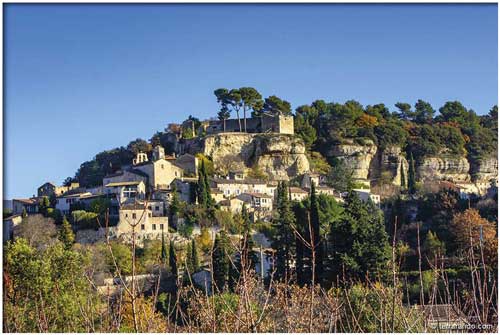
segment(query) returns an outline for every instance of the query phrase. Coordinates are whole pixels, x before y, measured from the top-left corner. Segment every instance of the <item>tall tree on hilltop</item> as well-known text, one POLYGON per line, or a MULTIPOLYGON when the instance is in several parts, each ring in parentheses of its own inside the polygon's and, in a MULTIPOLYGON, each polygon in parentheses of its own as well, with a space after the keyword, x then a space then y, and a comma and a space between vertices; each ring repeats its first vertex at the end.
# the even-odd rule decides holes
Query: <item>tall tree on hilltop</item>
POLYGON ((291 205, 289 197, 289 191, 286 182, 279 182, 277 190, 277 214, 273 219, 273 224, 276 232, 273 238, 271 245, 276 252, 276 257, 275 261, 276 267, 276 275, 278 279, 290 279, 291 275, 291 267, 294 254, 295 237, 294 235, 293 226, 295 223, 295 217, 291 209, 291 205))
POLYGON ((66 217, 64 215, 61 227, 59 233, 59 239, 64 245, 66 249, 71 249, 72 245, 73 245, 75 237, 71 226, 66 217))
POLYGON ((415 105, 415 117, 414 121, 417 123, 421 124, 428 123, 432 122, 435 111, 429 103, 419 99, 415 105))
POLYGON ((410 153, 409 167, 408 172, 408 190, 410 194, 415 194, 416 190, 416 182, 415 169, 415 165, 413 155, 413 153, 410 153))
POLYGON ((262 98, 261 94, 254 88, 250 87, 242 87, 238 90, 241 97, 241 102, 243 110, 244 124, 243 128, 246 133, 247 129, 247 119, 246 114, 247 116, 247 111, 252 111, 257 112, 261 110, 264 104, 262 98))
POLYGON ((272 115, 283 115, 287 116, 291 115, 291 106, 289 102, 285 100, 283 100, 278 97, 274 95, 265 99, 265 101, 262 110, 272 115))
POLYGON ((229 92, 226 88, 220 88, 214 91, 214 95, 216 96, 217 100, 221 107, 220 111, 218 113, 218 118, 223 121, 223 127, 224 133, 226 130, 226 120, 231 117, 230 116, 230 112, 229 107, 230 103, 229 92))

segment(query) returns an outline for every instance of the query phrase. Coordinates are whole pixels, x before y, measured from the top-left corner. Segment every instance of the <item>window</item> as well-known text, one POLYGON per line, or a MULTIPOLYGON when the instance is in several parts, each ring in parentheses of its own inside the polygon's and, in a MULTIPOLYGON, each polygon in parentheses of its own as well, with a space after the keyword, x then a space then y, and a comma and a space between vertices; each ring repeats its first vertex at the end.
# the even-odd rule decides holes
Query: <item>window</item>
POLYGON ((177 178, 178 174, 177 171, 175 171, 175 175, 177 178))
POLYGON ((159 206, 155 206, 155 210, 158 211, 160 210, 159 206))
POLYGON ((152 230, 156 230, 156 224, 152 224, 152 230))
POLYGON ((125 217, 126 218, 128 218, 128 214, 126 212, 125 217))
POLYGON ((150 213, 147 214, 149 215, 147 216, 152 217, 152 214, 150 213))
POLYGON ((132 213, 132 218, 135 219, 136 219, 136 213, 132 213))
POLYGON ((164 169, 164 164, 161 164, 161 169, 164 169))
POLYGON ((150 206, 149 204, 148 209, 151 210, 152 208, 151 204, 150 206))
POLYGON ((163 230, 164 228, 164 224, 160 224, 160 229, 163 230))
POLYGON ((141 226, 141 230, 145 230, 145 226, 143 223, 141 226))

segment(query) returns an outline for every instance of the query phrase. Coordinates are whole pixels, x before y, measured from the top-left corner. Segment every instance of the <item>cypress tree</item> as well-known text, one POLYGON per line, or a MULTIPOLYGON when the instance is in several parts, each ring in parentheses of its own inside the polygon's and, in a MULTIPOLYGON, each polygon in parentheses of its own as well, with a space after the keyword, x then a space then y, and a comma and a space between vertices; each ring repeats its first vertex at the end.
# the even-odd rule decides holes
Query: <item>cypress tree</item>
POLYGON ((173 241, 171 239, 169 249, 169 263, 171 272, 175 277, 177 280, 178 273, 177 262, 175 250, 173 241))
POLYGON ((186 254, 188 270, 191 272, 189 273, 194 273, 198 270, 200 266, 197 249, 196 244, 194 239, 192 239, 190 245, 188 245, 187 254, 187 256, 186 254))
POLYGON ((62 225, 59 232, 59 239, 64 245, 66 249, 71 249, 72 246, 74 242, 75 237, 71 226, 66 218, 66 216, 63 217, 62 225))
POLYGON ((206 174, 206 170, 203 158, 201 161, 201 165, 199 170, 198 179, 197 190, 198 200, 198 204, 204 208, 206 208, 208 199, 207 196, 207 184, 205 176, 206 174))
POLYGON ((279 182, 277 190, 277 215, 273 220, 273 224, 275 228, 276 232, 271 244, 276 253, 276 277, 282 279, 289 279, 291 272, 291 265, 293 256, 295 237, 292 227, 295 223, 295 216, 291 209, 291 205, 289 197, 289 190, 285 182, 279 182))
POLYGON ((214 284, 220 292, 223 292, 226 286, 229 274, 230 269, 229 252, 229 245, 227 233, 223 229, 216 237, 215 239, 212 256, 214 284))
POLYGON ((165 244, 164 233, 162 230, 162 238, 161 253, 161 257, 162 263, 165 267, 167 265, 167 261, 168 255, 166 246, 165 244))
POLYGON ((400 176, 401 180, 401 188, 404 189, 406 188, 406 178, 404 169, 404 165, 402 161, 401 163, 401 167, 400 168, 401 174, 401 178, 400 176))
POLYGON ((23 208, 22 214, 22 218, 26 218, 28 216, 27 212, 25 208, 23 208))
POLYGON ((415 167, 413 155, 414 154, 410 153, 410 157, 408 175, 408 189, 410 194, 414 194, 416 191, 416 184, 415 171, 415 167))
POLYGON ((311 240, 314 244, 315 256, 315 278, 317 283, 321 283, 324 273, 323 268, 324 252, 323 243, 321 239, 320 231, 319 208, 314 182, 311 183, 310 198, 310 220, 312 228, 312 236, 311 240))
POLYGON ((48 209, 50 206, 49 198, 47 196, 43 196, 39 203, 39 213, 43 215, 43 216, 47 216, 48 209))

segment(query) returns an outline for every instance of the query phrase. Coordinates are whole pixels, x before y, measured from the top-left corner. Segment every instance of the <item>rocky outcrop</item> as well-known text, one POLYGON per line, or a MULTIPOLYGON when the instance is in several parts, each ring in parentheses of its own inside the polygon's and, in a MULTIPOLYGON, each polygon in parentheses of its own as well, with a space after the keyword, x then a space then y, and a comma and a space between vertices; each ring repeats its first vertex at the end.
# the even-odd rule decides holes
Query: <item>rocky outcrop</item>
POLYGON ((369 179, 371 161, 377 152, 377 148, 372 141, 366 141, 365 145, 356 144, 352 142, 343 143, 343 144, 332 145, 325 153, 327 158, 331 158, 334 157, 343 160, 346 164, 348 168, 352 169, 353 173, 353 178, 358 179, 369 179))
POLYGON ((448 180, 456 182, 469 182, 471 178, 469 173, 470 165, 468 161, 465 157, 455 156, 444 156, 442 157, 432 157, 424 158, 422 162, 416 167, 417 179, 422 181, 435 180, 448 180))
POLYGON ((401 185, 401 178, 404 177, 406 183, 407 177, 408 163, 401 151, 400 146, 391 146, 386 148, 377 150, 377 152, 370 165, 370 170, 369 177, 373 183, 374 182, 380 181, 384 183, 391 183, 395 185, 401 185))
POLYGON ((193 154, 200 152, 207 156, 210 156, 214 162, 216 169, 226 170, 245 169, 249 169, 256 165, 267 175, 272 179, 277 180, 286 179, 308 172, 310 168, 303 142, 298 138, 292 135, 282 134, 258 134, 236 133, 222 133, 220 134, 210 135, 203 138, 184 143, 183 151, 193 154))
POLYGON ((472 179, 476 182, 483 183, 489 183, 490 180, 497 177, 498 173, 498 160, 496 156, 492 156, 480 160, 477 164, 472 165, 471 170, 472 179))

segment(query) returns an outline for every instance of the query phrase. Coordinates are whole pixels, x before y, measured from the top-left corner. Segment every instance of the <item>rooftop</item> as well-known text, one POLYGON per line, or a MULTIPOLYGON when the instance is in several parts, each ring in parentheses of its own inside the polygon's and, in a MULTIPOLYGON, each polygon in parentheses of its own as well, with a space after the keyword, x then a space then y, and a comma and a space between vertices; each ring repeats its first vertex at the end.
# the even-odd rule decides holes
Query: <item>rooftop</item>
POLYGON ((13 201, 21 202, 21 203, 30 205, 33 204, 37 204, 37 201, 34 199, 13 199, 13 201))
POLYGON ((140 181, 128 181, 126 182, 114 182, 106 184, 105 187, 113 187, 130 186, 136 186, 144 182, 140 181))
POLYGON ((307 194, 309 193, 305 190, 301 188, 297 187, 290 187, 289 189, 290 193, 298 193, 307 194))
POLYGON ((258 184, 265 185, 268 183, 265 181, 254 179, 248 179, 240 180, 228 179, 218 178, 214 178, 213 181, 218 184, 258 184))

